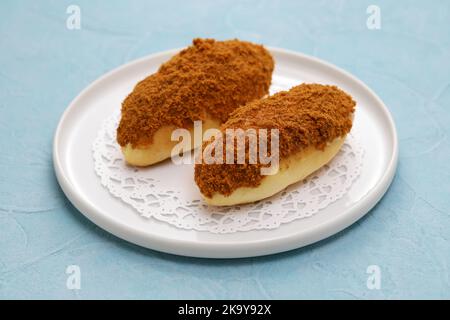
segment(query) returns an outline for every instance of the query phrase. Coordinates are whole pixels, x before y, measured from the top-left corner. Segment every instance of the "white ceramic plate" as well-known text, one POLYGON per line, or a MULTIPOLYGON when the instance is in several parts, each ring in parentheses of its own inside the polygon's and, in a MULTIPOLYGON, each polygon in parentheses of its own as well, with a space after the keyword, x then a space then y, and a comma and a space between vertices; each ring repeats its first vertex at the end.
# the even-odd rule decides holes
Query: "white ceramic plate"
POLYGON ((369 211, 380 199, 389 187, 396 169, 398 153, 397 135, 392 117, 383 102, 363 83, 348 73, 326 62, 302 54, 274 48, 269 48, 275 59, 276 66, 273 78, 274 85, 289 87, 305 82, 312 82, 336 85, 351 94, 357 103, 354 126, 365 149, 364 163, 361 175, 345 196, 313 216, 282 225, 277 229, 221 234, 179 229, 163 222, 151 219, 143 219, 130 207, 112 196, 101 184, 93 169, 92 144, 103 120, 120 107, 122 101, 138 81, 157 70, 160 64, 168 59, 179 50, 173 50, 152 55, 127 64, 108 73, 93 83, 77 96, 64 113, 57 128, 54 139, 53 160, 57 178, 65 194, 78 210, 100 227, 123 239, 148 248, 180 255, 215 258, 232 258, 265 255, 289 250, 307 245, 330 236, 349 226, 369 211))

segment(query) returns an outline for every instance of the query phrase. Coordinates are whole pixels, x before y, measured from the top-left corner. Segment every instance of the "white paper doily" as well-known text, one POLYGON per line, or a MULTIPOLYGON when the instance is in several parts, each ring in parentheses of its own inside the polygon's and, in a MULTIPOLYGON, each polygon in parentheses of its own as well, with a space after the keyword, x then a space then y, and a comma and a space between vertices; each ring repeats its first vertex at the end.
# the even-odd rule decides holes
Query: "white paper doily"
POLYGON ((204 204, 194 182, 193 165, 175 165, 169 160, 162 164, 145 168, 137 168, 126 165, 119 146, 116 141, 116 130, 119 119, 118 113, 105 120, 93 144, 93 154, 96 174, 101 178, 101 184, 108 189, 111 194, 133 207, 142 217, 158 219, 179 228, 220 233, 276 228, 282 224, 311 216, 343 196, 359 175, 362 167, 363 149, 353 134, 349 134, 342 148, 333 160, 302 182, 290 186, 273 197, 251 204, 229 207, 215 207, 204 204))

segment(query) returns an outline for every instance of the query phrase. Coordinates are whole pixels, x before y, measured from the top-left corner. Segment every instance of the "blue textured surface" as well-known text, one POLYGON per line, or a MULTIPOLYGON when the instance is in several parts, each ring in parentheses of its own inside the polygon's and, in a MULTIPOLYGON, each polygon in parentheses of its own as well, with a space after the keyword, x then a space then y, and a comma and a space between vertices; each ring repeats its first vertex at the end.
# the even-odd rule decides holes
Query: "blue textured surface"
POLYGON ((146 1, 0 1, 0 298, 355 298, 450 298, 450 3, 446 1, 187 1, 164 1, 153 4, 146 1), (303 52, 329 61, 352 72, 374 89, 389 107, 396 121, 400 142, 400 157, 397 175, 388 193, 372 212, 350 228, 329 239, 305 248, 268 257, 234 260, 212 260, 177 257, 144 249, 122 241, 96 227, 72 207, 59 188, 52 169, 52 139, 59 117, 72 99, 89 83, 107 71, 135 58, 159 51, 188 45, 191 39, 198 36, 223 39, 235 37, 303 52), (66 9, 69 4, 77 4, 81 7, 82 30, 66 30, 66 9), (81 291, 66 289, 66 267, 73 264, 81 267, 81 291), (368 30, 366 9, 369 4, 380 5, 382 22, 381 30, 368 30), (374 264, 381 268, 381 290, 368 290, 366 268, 374 264))

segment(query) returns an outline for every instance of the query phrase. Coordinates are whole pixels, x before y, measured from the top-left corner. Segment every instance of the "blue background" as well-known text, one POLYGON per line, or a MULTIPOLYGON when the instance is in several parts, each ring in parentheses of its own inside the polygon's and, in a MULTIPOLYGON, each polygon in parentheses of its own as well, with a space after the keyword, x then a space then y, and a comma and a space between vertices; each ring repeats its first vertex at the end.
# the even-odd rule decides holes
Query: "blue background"
POLYGON ((227 298, 450 298, 450 1, 167 1, 71 1, 0 1, 0 298, 185 298, 202 299, 227 298), (286 253, 266 257, 235 260, 211 260, 179 257, 147 250, 125 242, 101 230, 86 219, 66 200, 55 179, 51 161, 52 139, 59 117, 72 99, 88 84, 107 71, 133 59, 155 52, 188 45, 197 36, 224 39, 234 37, 303 52, 329 61, 353 73, 376 91, 390 109, 396 121, 400 143, 400 155, 398 171, 390 190, 372 212, 348 229, 320 243, 286 253), (67 290, 65 268, 72 263, 81 267, 81 290, 67 290), (81 7, 81 30, 68 30, 66 8, 71 3, 81 7), (366 9, 371 3, 381 7, 381 30, 368 30, 366 9), (378 265, 381 270, 381 290, 369 290, 366 285, 368 265, 378 265))

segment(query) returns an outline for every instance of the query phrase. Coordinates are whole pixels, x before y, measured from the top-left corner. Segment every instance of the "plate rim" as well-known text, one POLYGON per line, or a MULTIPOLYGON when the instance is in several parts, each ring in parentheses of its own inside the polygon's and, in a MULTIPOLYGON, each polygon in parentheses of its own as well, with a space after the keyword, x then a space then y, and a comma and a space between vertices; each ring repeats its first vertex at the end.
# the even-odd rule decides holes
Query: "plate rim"
POLYGON ((237 242, 206 243, 169 238, 165 238, 131 227, 115 217, 104 213, 78 195, 64 169, 59 153, 59 143, 64 128, 64 124, 70 113, 77 105, 78 100, 80 100, 95 86, 116 73, 147 60, 178 53, 182 48, 172 49, 151 54, 131 61, 117 67, 99 77, 84 88, 69 104, 60 117, 53 139, 53 151, 52 155, 55 174, 58 182, 67 198, 84 216, 103 229, 126 241, 151 249, 168 253, 185 256, 207 258, 237 258, 267 255, 291 250, 311 244, 329 237, 350 226, 371 210, 379 201, 387 191, 395 175, 398 162, 398 136, 393 118, 387 107, 374 91, 354 75, 333 64, 313 56, 291 50, 274 47, 265 46, 272 53, 278 53, 314 62, 335 70, 355 82, 370 94, 380 106, 393 138, 392 143, 392 154, 385 172, 370 191, 351 207, 347 211, 345 215, 338 215, 301 232, 275 238, 237 242), (267 242, 271 245, 266 247, 267 242))

